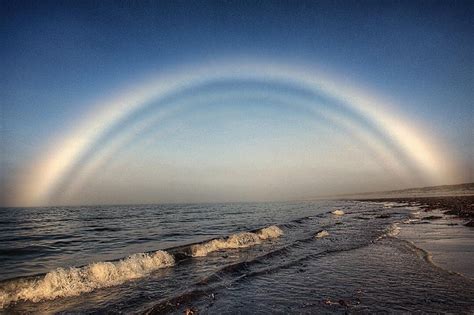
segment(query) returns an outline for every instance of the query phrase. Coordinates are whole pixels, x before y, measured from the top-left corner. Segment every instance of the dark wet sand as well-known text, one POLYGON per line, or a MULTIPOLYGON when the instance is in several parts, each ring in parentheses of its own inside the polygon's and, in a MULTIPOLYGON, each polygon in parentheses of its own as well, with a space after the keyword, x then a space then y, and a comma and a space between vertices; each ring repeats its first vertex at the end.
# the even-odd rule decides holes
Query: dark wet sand
POLYGON ((431 197, 411 197, 383 198, 357 199, 361 201, 386 202, 408 203, 413 206, 416 205, 426 212, 429 212, 436 209, 441 210, 446 214, 455 215, 461 218, 470 219, 472 224, 474 217, 474 195, 468 196, 453 196, 431 197))

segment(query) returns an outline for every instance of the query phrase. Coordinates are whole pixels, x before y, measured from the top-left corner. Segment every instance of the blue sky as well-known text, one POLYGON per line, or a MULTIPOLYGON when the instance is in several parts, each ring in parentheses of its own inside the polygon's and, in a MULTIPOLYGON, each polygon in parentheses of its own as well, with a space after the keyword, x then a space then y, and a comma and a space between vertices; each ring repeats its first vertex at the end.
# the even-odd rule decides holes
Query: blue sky
MULTIPOLYGON (((1 20, 2 36, 1 62, 2 154, 2 182, 5 198, 16 189, 11 180, 49 144, 77 123, 98 101, 109 97, 155 73, 171 71, 177 67, 233 58, 273 59, 317 67, 335 74, 345 82, 352 82, 395 101, 398 110, 422 125, 427 132, 449 145, 450 154, 467 176, 461 180, 472 180, 473 114, 473 38, 472 33, 473 3, 466 1, 156 1, 1 1, 1 20)), ((242 130, 253 130, 260 143, 275 143, 279 136, 263 132, 273 129, 297 139, 306 139, 303 147, 309 147, 313 140, 303 137, 311 128, 301 128, 284 121, 290 119, 305 121, 297 113, 278 108, 249 113, 249 104, 227 104, 221 118, 216 108, 206 111, 218 122, 227 126, 226 119, 239 117, 242 126, 230 129, 228 137, 241 144, 236 151, 244 152, 247 135, 242 130), (260 124, 255 119, 264 122, 268 118, 263 112, 276 119, 260 124)), ((198 119, 186 125, 187 130, 169 128, 193 134, 199 131, 204 139, 218 139, 219 129, 198 119)), ((179 150, 178 135, 156 145, 153 156, 159 152, 160 145, 170 149, 176 144, 174 152, 167 151, 178 168, 179 157, 190 157, 195 150, 179 150)), ((358 186, 333 184, 334 189, 324 189, 324 193, 353 192, 358 186)), ((210 161, 211 151, 226 148, 225 143, 211 143, 201 159, 210 161)), ((194 200, 177 191, 168 193, 165 201, 194 200)), ((382 187, 391 188, 388 180, 375 176, 373 183, 362 188, 372 189, 382 182, 382 187)), ((310 196, 310 188, 305 194, 286 194, 286 198, 310 196)), ((239 195, 223 194, 227 196, 216 200, 239 199, 239 195)), ((240 160, 234 155, 228 162, 237 165, 240 160)), ((248 199, 260 199, 256 195, 242 193, 248 199)), ((314 155, 325 150, 316 144, 314 155)), ((137 158, 130 157, 138 166, 145 167, 137 158)), ((76 195, 74 202, 79 203, 85 198, 76 195)), ((159 191, 158 185, 151 184, 151 191, 159 191)), ((97 202, 114 202, 112 197, 97 202)), ((196 171, 202 168, 196 163, 192 168, 196 171)), ((212 196, 210 188, 202 196, 212 196)), ((261 200, 276 195, 269 193, 261 200)), ((139 197, 153 203, 152 198, 139 197)))

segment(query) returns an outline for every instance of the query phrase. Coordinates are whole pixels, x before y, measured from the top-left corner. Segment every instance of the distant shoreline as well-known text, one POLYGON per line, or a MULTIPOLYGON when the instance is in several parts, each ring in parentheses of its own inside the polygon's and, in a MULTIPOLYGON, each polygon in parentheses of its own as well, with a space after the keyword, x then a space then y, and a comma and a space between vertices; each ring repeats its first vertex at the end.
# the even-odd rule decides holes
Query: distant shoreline
POLYGON ((474 221, 474 195, 464 195, 462 196, 441 196, 419 197, 395 197, 373 198, 368 198, 364 199, 354 198, 354 200, 362 201, 383 202, 388 202, 407 203, 414 206, 419 206, 423 211, 428 212, 437 209, 442 210, 445 214, 458 216, 458 217, 471 220, 467 224, 469 227, 474 221))

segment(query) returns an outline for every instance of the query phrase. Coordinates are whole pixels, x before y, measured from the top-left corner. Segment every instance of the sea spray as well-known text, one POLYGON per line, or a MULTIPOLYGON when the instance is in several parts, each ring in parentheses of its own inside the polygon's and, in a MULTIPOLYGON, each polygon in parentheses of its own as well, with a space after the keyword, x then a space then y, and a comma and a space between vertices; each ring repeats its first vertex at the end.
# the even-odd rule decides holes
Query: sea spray
POLYGON ((326 230, 322 230, 320 231, 315 234, 315 238, 320 239, 318 238, 323 238, 329 236, 329 234, 326 230))
MULTIPOLYGON (((153 253, 141 253, 132 255, 122 260, 111 262, 95 262, 82 267, 58 268, 40 277, 17 279, 0 283, 0 309, 4 308, 11 304, 21 300, 36 302, 64 297, 76 296, 98 289, 121 284, 129 280, 140 278, 158 269, 173 266, 175 262, 174 256, 165 251, 157 251, 153 253)), ((205 256, 211 252, 227 249, 233 249, 250 247, 259 244, 263 241, 280 237, 284 233, 278 226, 270 226, 253 232, 244 232, 233 234, 226 238, 212 240, 204 243, 192 245, 191 252, 193 257, 205 256)))
POLYGON ((14 302, 21 300, 36 302, 43 300, 49 300, 61 297, 66 297, 75 296, 101 288, 108 287, 124 283, 128 280, 139 278, 144 276, 158 269, 166 267, 173 266, 175 262, 173 256, 164 251, 159 251, 152 253, 141 253, 132 255, 122 260, 114 262, 97 262, 81 267, 59 268, 46 274, 45 276, 33 279, 20 279, 9 281, 0 285, 0 308, 3 308, 14 302))
POLYGON ((261 243, 262 240, 277 238, 281 236, 283 232, 279 227, 275 226, 270 226, 259 230, 255 232, 244 232, 233 234, 226 238, 219 239, 215 239, 204 243, 193 245, 191 248, 191 253, 193 257, 202 257, 212 252, 227 249, 233 249, 250 247, 261 243))

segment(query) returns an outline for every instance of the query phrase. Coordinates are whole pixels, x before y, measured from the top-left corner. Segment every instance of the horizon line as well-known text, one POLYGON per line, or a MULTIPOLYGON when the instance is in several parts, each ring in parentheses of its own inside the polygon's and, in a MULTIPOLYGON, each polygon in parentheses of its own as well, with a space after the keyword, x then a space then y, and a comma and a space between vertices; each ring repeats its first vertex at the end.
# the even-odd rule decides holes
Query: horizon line
POLYGON ((447 184, 430 186, 412 187, 392 190, 378 191, 370 191, 351 193, 344 193, 332 195, 326 195, 304 198, 299 199, 277 200, 264 200, 242 201, 201 201, 191 202, 187 201, 181 202, 171 202, 131 203, 114 203, 92 204, 72 204, 36 206, 0 206, 0 209, 16 209, 20 208, 24 209, 35 208, 71 207, 91 207, 114 206, 135 206, 158 205, 181 205, 204 204, 222 204, 245 203, 278 203, 301 202, 306 202, 313 201, 346 199, 348 198, 340 198, 345 197, 375 194, 403 192, 420 189, 451 187, 470 185, 474 186, 474 182, 463 182, 465 183, 451 184, 447 184))

